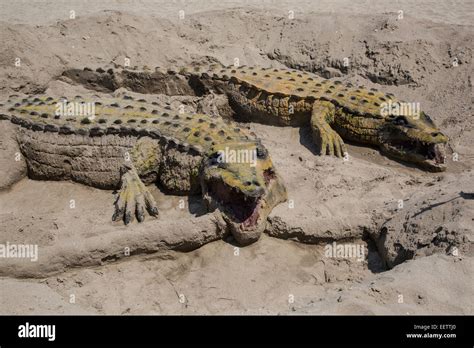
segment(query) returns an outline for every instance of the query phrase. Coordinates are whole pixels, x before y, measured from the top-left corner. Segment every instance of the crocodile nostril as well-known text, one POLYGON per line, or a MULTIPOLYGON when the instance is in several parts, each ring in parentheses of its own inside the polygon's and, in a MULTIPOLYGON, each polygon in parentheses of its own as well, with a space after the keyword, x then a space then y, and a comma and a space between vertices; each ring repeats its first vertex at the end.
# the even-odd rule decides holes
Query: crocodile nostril
POLYGON ((247 181, 245 182, 244 183, 245 186, 250 186, 251 184, 251 182, 249 181, 247 181))
POLYGON ((442 134, 438 132, 434 132, 430 134, 432 135, 430 136, 436 137, 442 134))
POLYGON ((258 187, 259 185, 260 187, 260 183, 259 182, 254 180, 253 183, 254 185, 258 187))

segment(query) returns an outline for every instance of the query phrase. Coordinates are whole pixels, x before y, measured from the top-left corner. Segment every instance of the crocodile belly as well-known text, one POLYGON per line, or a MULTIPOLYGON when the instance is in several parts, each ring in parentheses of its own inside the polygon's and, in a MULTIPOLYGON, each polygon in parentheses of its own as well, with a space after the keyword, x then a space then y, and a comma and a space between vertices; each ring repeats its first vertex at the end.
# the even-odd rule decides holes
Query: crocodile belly
POLYGON ((231 84, 227 91, 230 105, 236 114, 237 118, 243 121, 256 122, 270 125, 283 126, 300 126, 308 124, 310 118, 312 105, 304 98, 274 94, 256 88, 252 86, 236 84, 231 84))
POLYGON ((120 169, 136 141, 136 137, 122 137, 118 135, 108 135, 93 137, 71 134, 67 135, 55 133, 36 132, 20 128, 18 136, 20 148, 26 159, 30 178, 48 180, 70 180, 90 186, 105 189, 114 189, 118 187, 120 182, 120 169))

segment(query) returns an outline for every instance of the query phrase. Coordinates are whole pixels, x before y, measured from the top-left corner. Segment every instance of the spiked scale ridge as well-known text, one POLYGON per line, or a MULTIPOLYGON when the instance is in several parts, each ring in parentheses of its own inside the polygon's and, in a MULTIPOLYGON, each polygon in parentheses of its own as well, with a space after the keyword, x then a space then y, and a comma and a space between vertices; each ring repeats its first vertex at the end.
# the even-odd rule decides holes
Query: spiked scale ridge
POLYGON ((376 89, 367 89, 362 86, 355 86, 337 81, 328 80, 311 73, 294 70, 284 69, 268 68, 246 67, 247 66, 235 67, 232 66, 228 67, 216 67, 212 70, 200 73, 206 77, 228 81, 232 83, 249 86, 266 92, 273 95, 284 97, 292 97, 297 99, 318 100, 327 100, 343 108, 347 111, 357 115, 362 115, 379 118, 383 117, 381 112, 382 104, 390 102, 395 103, 397 101, 392 94, 386 94, 381 92, 376 89))
POLYGON ((83 98, 79 96, 69 100, 65 98, 58 99, 43 95, 21 98, 13 94, 7 102, 0 106, 0 117, 35 131, 54 132, 65 134, 76 134, 86 136, 99 136, 107 134, 117 134, 141 136, 146 135, 157 138, 162 138, 184 148, 191 148, 200 153, 204 153, 209 147, 217 143, 232 141, 248 140, 249 136, 241 129, 221 119, 202 114, 181 113, 174 111, 167 105, 161 105, 152 98, 135 100, 132 96, 125 96, 121 98, 83 98), (78 111, 82 106, 82 111, 93 104, 94 114, 82 114, 78 111), (62 112, 58 112, 60 104, 66 105, 62 112), (67 111, 68 106, 72 107, 73 114, 67 111))

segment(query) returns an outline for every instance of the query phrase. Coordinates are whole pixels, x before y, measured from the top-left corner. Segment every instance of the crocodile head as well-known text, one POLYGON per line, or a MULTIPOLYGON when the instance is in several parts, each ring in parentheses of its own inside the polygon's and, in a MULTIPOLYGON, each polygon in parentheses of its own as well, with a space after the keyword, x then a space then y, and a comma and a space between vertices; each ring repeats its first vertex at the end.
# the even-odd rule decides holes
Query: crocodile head
POLYGON ((276 204, 286 201, 286 190, 281 179, 276 173, 268 152, 259 141, 246 141, 244 142, 232 142, 214 145, 207 154, 203 165, 202 186, 204 198, 211 210, 217 208, 221 213, 236 241, 242 245, 249 244, 257 240, 265 228, 267 217, 276 204))
POLYGON ((381 152, 386 154, 390 157, 412 163, 427 170, 439 172, 446 169, 445 147, 447 143, 448 139, 435 125, 429 116, 420 111, 419 116, 389 115, 386 117, 379 133, 379 143, 381 152))

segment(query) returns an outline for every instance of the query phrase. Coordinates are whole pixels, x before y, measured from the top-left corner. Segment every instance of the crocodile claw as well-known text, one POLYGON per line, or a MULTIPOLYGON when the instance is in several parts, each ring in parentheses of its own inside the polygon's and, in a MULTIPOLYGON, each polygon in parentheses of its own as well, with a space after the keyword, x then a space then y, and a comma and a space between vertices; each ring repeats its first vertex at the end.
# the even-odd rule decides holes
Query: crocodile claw
POLYGON ((339 134, 328 126, 327 127, 317 128, 313 129, 313 135, 317 140, 319 144, 320 148, 320 155, 332 155, 338 157, 343 157, 346 150, 345 144, 339 134))
POLYGON ((115 211, 111 220, 116 221, 122 218, 126 225, 133 221, 135 216, 140 223, 145 220, 145 209, 152 216, 158 217, 158 211, 156 203, 152 195, 143 183, 134 169, 132 169, 125 172, 122 176, 122 185, 115 203, 115 211))

